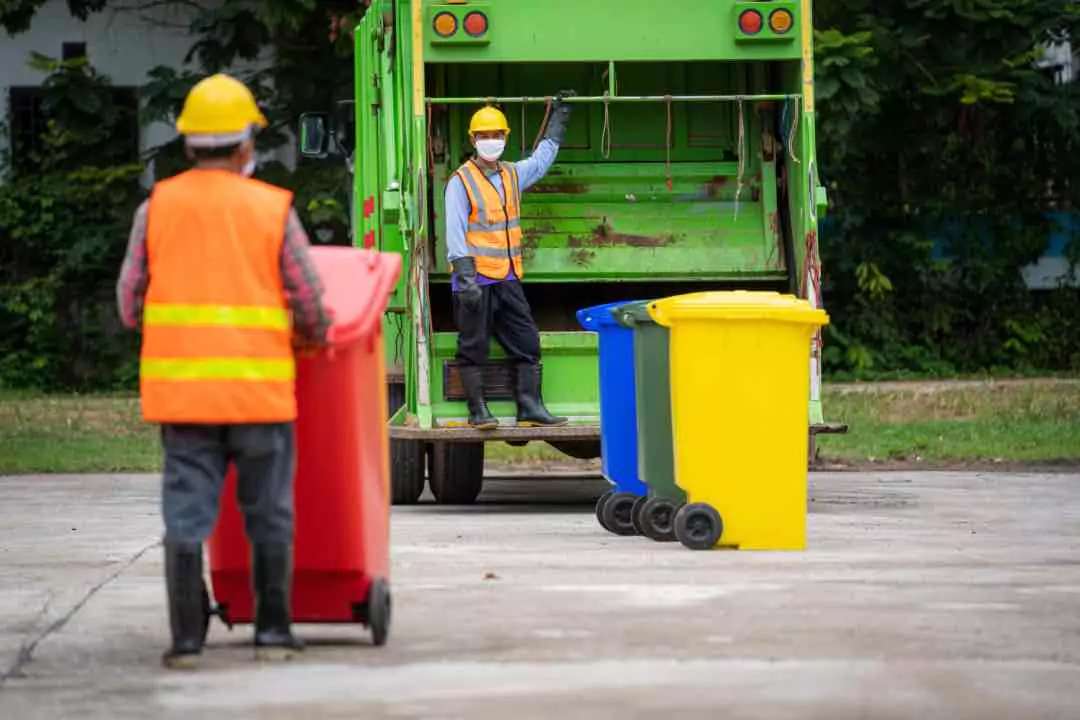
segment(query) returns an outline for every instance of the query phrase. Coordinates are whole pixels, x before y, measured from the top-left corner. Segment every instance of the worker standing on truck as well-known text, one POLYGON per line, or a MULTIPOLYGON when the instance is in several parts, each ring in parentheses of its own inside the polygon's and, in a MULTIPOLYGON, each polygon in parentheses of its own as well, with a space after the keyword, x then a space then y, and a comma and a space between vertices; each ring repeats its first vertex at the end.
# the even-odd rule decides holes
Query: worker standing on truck
POLYGON ((486 407, 481 366, 487 361, 490 339, 493 334, 514 364, 518 425, 552 427, 567 424, 567 418, 552 416, 543 403, 539 362, 541 351, 539 332, 520 282, 523 276, 520 217, 521 193, 544 177, 557 155, 572 108, 561 100, 574 95, 573 91, 560 91, 554 98, 543 139, 530 157, 515 163, 500 162, 510 131, 505 115, 495 107, 483 107, 470 118, 469 139, 476 153, 450 178, 445 191, 446 234, 452 277, 455 319, 459 332, 457 358, 467 398, 470 427, 493 430, 499 424, 486 407))
POLYGON ((251 548, 256 609, 254 642, 257 658, 286 657, 304 645, 291 634, 289 595, 292 569, 294 444, 293 425, 297 412, 294 385, 293 325, 303 344, 323 343, 330 321, 321 300, 322 288, 309 255, 307 237, 292 206, 293 193, 250 178, 255 168, 253 134, 268 124, 247 86, 221 73, 202 80, 189 92, 176 126, 196 167, 156 184, 149 199, 137 210, 117 288, 120 315, 126 327, 143 327, 140 374, 142 412, 146 421, 160 424, 164 456, 162 503, 166 583, 172 643, 162 660, 167 667, 192 667, 201 653, 206 617, 202 546, 215 524, 227 467, 235 464, 238 498, 251 548))

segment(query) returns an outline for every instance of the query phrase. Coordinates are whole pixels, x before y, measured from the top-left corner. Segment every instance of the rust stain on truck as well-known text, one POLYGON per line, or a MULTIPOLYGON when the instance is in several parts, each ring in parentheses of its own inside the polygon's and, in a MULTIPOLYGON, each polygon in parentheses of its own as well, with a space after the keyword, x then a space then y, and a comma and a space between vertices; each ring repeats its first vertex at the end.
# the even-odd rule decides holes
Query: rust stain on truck
POLYGON ((653 236, 616 232, 609 223, 605 222, 596 226, 588 236, 572 235, 568 237, 568 246, 572 248, 595 247, 593 248, 622 246, 639 247, 662 247, 671 245, 676 242, 676 236, 672 234, 653 236))

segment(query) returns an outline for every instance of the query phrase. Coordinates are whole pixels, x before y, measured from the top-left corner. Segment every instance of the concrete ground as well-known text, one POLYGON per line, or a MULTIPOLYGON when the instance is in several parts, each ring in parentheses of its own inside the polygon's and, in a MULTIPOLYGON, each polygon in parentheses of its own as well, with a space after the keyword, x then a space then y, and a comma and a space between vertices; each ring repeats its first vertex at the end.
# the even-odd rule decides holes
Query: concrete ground
POLYGON ((598 480, 490 481, 481 506, 459 510, 423 505, 393 513, 394 622, 388 646, 375 649, 360 626, 299 626, 313 645, 301 660, 285 665, 256 665, 249 657, 250 626, 212 628, 205 669, 190 674, 161 670, 157 660, 167 641, 155 478, 114 476, 0 479, 0 718, 500 718, 1025 718, 1080 718, 1080 478, 1074 474, 813 474, 808 551, 801 553, 690 552, 677 545, 608 535, 595 523, 590 502, 604 487, 598 480))

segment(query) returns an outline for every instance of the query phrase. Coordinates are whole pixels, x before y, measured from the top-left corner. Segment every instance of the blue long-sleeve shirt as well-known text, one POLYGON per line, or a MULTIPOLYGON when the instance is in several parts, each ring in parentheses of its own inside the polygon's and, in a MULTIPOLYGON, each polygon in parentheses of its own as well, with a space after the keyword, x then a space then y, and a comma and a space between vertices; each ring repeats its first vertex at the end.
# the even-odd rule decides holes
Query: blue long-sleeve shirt
MULTIPOLYGON (((445 193, 445 223, 447 246, 447 257, 449 262, 469 255, 466 239, 466 231, 471 208, 469 199, 463 183, 456 173, 448 182, 445 193)), ((556 158, 560 146, 554 140, 544 139, 531 156, 514 164, 522 192, 543 178, 556 158)), ((505 192, 500 174, 496 171, 486 173, 505 204, 505 192)), ((478 284, 488 284, 499 281, 478 276, 478 284)), ((516 280, 511 269, 511 275, 506 280, 516 280)))

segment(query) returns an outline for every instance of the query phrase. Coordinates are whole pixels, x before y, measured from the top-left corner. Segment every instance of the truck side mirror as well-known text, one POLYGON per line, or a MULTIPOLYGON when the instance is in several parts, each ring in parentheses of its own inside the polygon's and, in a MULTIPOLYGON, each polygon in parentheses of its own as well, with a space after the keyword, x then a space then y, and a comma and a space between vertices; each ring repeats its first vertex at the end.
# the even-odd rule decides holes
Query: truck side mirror
POLYGON ((327 115, 323 113, 304 113, 300 115, 299 130, 299 151, 302 156, 312 158, 324 158, 328 155, 329 139, 329 124, 327 115))

